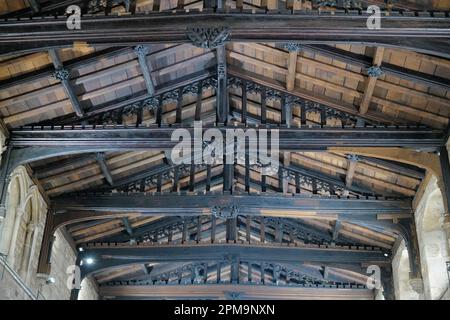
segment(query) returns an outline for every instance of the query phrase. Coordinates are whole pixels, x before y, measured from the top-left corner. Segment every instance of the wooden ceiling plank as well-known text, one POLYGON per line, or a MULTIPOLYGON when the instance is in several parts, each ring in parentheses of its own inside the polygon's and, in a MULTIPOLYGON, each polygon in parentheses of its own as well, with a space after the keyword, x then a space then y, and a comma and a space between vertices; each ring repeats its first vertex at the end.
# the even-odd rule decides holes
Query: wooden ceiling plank
MULTIPOLYGON (((405 94, 424 99, 447 106, 450 102, 450 100, 445 98, 434 95, 432 93, 420 91, 413 88, 405 87, 399 84, 389 82, 378 78, 375 86, 390 90, 397 91, 405 94)), ((308 66, 313 66, 322 70, 329 71, 339 75, 345 76, 358 81, 365 81, 366 77, 363 75, 350 70, 345 69, 319 61, 305 57, 301 55, 298 55, 297 61, 308 66)), ((261 44, 253 43, 240 43, 240 45, 251 48, 282 57, 288 56, 288 54, 277 48, 261 44)), ((307 50, 310 47, 306 46, 307 50)), ((394 76, 399 77, 399 74, 394 76)), ((330 57, 334 57, 331 54, 330 57)))
POLYGON ((8 98, 0 101, 0 108, 3 108, 8 107, 14 104, 23 103, 27 100, 40 97, 41 96, 53 93, 57 90, 61 88, 61 84, 60 83, 56 83, 48 86, 43 87, 36 90, 31 91, 8 98))
MULTIPOLYGON (((65 60, 65 65, 67 69, 73 70, 89 66, 93 64, 97 64, 99 60, 109 59, 114 58, 122 54, 126 54, 131 52, 131 48, 127 47, 112 47, 102 50, 100 50, 90 54, 66 61, 65 60)), ((28 82, 39 81, 43 79, 51 76, 54 68, 49 66, 43 69, 41 69, 18 76, 10 79, 6 79, 0 82, 0 90, 7 90, 12 88, 16 86, 22 85, 28 82)), ((46 57, 48 57, 48 53, 45 53, 46 57)), ((45 54, 43 52, 39 54, 45 54)))
MULTIPOLYGON (((320 103, 327 106, 340 111, 367 119, 371 121, 393 124, 405 123, 405 122, 395 118, 375 112, 369 111, 365 115, 361 115, 353 105, 312 92, 297 88, 291 92, 287 91, 284 85, 277 81, 249 71, 230 66, 228 72, 231 74, 241 78, 267 87, 268 88, 283 92, 289 93, 297 97, 320 103)), ((328 87, 328 82, 324 84, 328 87)), ((348 90, 344 88, 345 92, 348 90)))
MULTIPOLYGON (((358 167, 375 172, 406 180, 409 184, 418 185, 423 178, 425 175, 421 175, 419 171, 409 170, 400 164, 396 165, 376 158, 357 156, 361 161, 358 162, 358 167)), ((327 154, 340 161, 345 161, 346 157, 336 153, 328 152, 327 154)))
MULTIPOLYGON (((74 175, 79 175, 83 173, 98 169, 98 163, 94 163, 89 165, 69 171, 60 173, 56 175, 41 179, 41 184, 53 183, 52 181, 67 177, 74 175)), ((149 163, 163 159, 165 157, 163 153, 159 153, 161 154, 154 155, 148 158, 138 161, 110 170, 110 175, 116 175, 149 163)), ((69 190, 70 186, 76 186, 78 182, 81 184, 85 184, 93 181, 94 180, 100 180, 103 178, 103 174, 97 174, 80 180, 61 186, 47 190, 47 192, 52 193, 55 189, 60 190, 61 187, 63 191, 64 190, 69 190)), ((131 158, 139 154, 142 154, 146 152, 131 152, 110 158, 105 162, 110 165, 123 160, 131 158)))
POLYGON ((4 118, 3 119, 5 123, 8 127, 16 127, 19 125, 24 125, 34 120, 29 120, 39 117, 42 119, 45 119, 42 117, 51 117, 51 115, 57 113, 58 111, 70 109, 66 112, 70 113, 73 110, 71 102, 68 98, 60 101, 43 106, 26 111, 20 112, 4 118))
POLYGON ((95 72, 84 74, 83 76, 77 77, 73 79, 73 83, 77 85, 85 84, 85 83, 96 80, 113 75, 116 73, 123 72, 128 69, 139 66, 139 62, 134 59, 127 61, 121 63, 115 64, 109 67, 94 71, 95 72))
MULTIPOLYGON (((383 71, 387 74, 409 81, 416 82, 429 86, 441 88, 445 90, 450 90, 450 80, 448 79, 435 76, 391 64, 385 62, 383 65, 383 71)), ((371 66, 372 63, 368 57, 341 49, 332 47, 327 45, 302 45, 306 50, 320 54, 364 69, 371 66)), ((420 55, 421 59, 425 59, 429 56, 424 55, 420 55)))
MULTIPOLYGON (((414 196, 416 191, 413 189, 408 188, 385 181, 368 176, 361 174, 355 172, 353 177, 361 181, 365 181, 369 182, 374 185, 378 185, 380 187, 385 188, 388 190, 392 190, 401 194, 409 196, 414 196)), ((346 175, 347 171, 342 168, 329 164, 323 162, 319 160, 310 158, 306 156, 294 152, 291 156, 292 159, 297 159, 301 162, 305 162, 311 165, 316 166, 320 168, 324 168, 343 175, 346 175)))

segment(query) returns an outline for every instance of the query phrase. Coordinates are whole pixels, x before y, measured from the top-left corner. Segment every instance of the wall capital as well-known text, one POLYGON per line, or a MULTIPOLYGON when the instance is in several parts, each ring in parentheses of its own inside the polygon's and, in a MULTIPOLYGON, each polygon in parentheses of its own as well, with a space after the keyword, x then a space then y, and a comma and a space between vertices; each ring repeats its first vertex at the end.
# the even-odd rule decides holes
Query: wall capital
POLYGON ((443 214, 442 227, 447 233, 450 233, 450 212, 449 214, 448 212, 443 214))
POLYGON ((422 278, 410 278, 408 282, 412 289, 419 294, 423 294, 424 290, 424 287, 422 278))

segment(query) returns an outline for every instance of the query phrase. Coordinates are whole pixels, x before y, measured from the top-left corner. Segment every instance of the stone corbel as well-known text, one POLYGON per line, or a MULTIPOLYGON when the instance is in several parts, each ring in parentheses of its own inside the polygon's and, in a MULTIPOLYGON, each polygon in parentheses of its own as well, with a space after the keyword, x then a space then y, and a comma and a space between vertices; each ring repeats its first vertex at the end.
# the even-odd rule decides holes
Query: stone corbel
POLYGON ((422 278, 410 278, 408 282, 412 289, 413 290, 420 295, 422 295, 424 291, 424 287, 422 278))

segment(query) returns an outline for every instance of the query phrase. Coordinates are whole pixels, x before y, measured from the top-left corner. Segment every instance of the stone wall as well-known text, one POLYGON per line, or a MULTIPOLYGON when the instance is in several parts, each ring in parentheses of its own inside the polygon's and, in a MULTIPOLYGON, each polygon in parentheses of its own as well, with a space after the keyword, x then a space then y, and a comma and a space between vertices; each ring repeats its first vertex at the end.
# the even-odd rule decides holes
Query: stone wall
MULTIPOLYGON (((52 269, 49 277, 36 274, 47 210, 47 203, 29 176, 25 167, 18 167, 11 176, 11 182, 9 186, 6 204, 6 216, 0 223, 0 252, 3 264, 0 270, 0 299, 32 299, 33 295, 37 299, 60 300, 70 299, 70 291, 67 286, 68 275, 66 274, 67 268, 75 263, 76 255, 76 250, 70 238, 66 237, 62 230, 58 230, 55 235, 55 240, 52 251, 51 260, 52 269)), ((90 280, 84 283, 80 292, 80 298, 89 299, 98 299, 96 284, 90 280)))
POLYGON ((396 300, 417 300, 421 298, 417 292, 413 290, 410 284, 410 271, 409 258, 408 251, 403 240, 402 240, 395 251, 392 261, 393 279, 394 284, 395 296, 396 300))
POLYGON ((450 259, 447 250, 447 240, 445 232, 442 225, 444 209, 443 198, 440 190, 438 186, 436 177, 431 177, 428 183, 421 198, 415 202, 415 217, 421 262, 421 268, 424 284, 424 291, 425 299, 439 299, 444 295, 449 285, 449 282, 446 269, 446 262, 450 259))
POLYGON ((423 292, 417 294, 411 287, 409 279, 409 256, 404 243, 400 244, 395 252, 393 260, 394 280, 396 299, 425 299, 429 300, 444 299, 449 299, 450 295, 448 291, 449 285, 449 280, 446 266, 446 262, 450 260, 447 242, 448 240, 443 227, 443 215, 445 211, 441 191, 438 186, 436 177, 427 174, 413 202, 416 229, 419 247, 421 269, 423 284, 423 292))
POLYGON ((5 147, 6 137, 3 131, 4 131, 0 126, 0 162, 1 160, 1 156, 3 152, 4 150, 5 152, 5 147))

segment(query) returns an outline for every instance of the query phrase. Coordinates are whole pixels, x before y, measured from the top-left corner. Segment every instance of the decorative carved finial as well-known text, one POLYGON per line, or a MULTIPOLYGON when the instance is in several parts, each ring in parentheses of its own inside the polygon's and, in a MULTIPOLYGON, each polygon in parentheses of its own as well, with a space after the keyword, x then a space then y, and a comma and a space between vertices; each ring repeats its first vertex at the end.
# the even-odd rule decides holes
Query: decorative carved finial
POLYGON ((219 63, 217 67, 218 79, 220 79, 225 78, 226 74, 226 67, 224 63, 219 63))
POLYGON ((54 78, 60 81, 67 80, 68 80, 70 76, 70 72, 66 69, 63 68, 55 70, 55 71, 52 76, 54 78))
POLYGON ((347 158, 349 161, 354 161, 356 162, 360 160, 361 159, 357 156, 359 155, 353 154, 349 154, 348 153, 347 158))
POLYGON ((198 27, 190 28, 186 31, 186 35, 193 44, 198 47, 210 49, 214 49, 224 44, 229 38, 230 32, 228 27, 224 26, 225 27, 198 27))
POLYGON ((229 300, 240 300, 242 296, 241 293, 237 292, 225 292, 224 294, 226 299, 229 300))
POLYGON ((375 65, 366 69, 367 73, 369 77, 378 77, 382 75, 384 73, 379 66, 375 66, 375 65))
POLYGON ((148 108, 149 110, 154 112, 154 111, 158 110, 160 103, 159 104, 159 99, 154 97, 152 97, 143 101, 143 106, 144 108, 148 108))
POLYGON ((139 45, 134 48, 135 52, 138 56, 147 56, 145 55, 149 54, 149 48, 147 46, 143 45, 139 45))
POLYGON ((336 1, 324 0, 320 0, 316 2, 319 7, 335 7, 336 5, 336 1))
POLYGON ((213 206, 211 209, 211 214, 218 218, 222 218, 224 219, 237 217, 239 213, 239 209, 236 205, 232 205, 230 206, 213 206))
POLYGON ((291 42, 289 42, 284 45, 284 49, 290 52, 297 52, 297 53, 301 51, 302 47, 299 43, 291 42))

